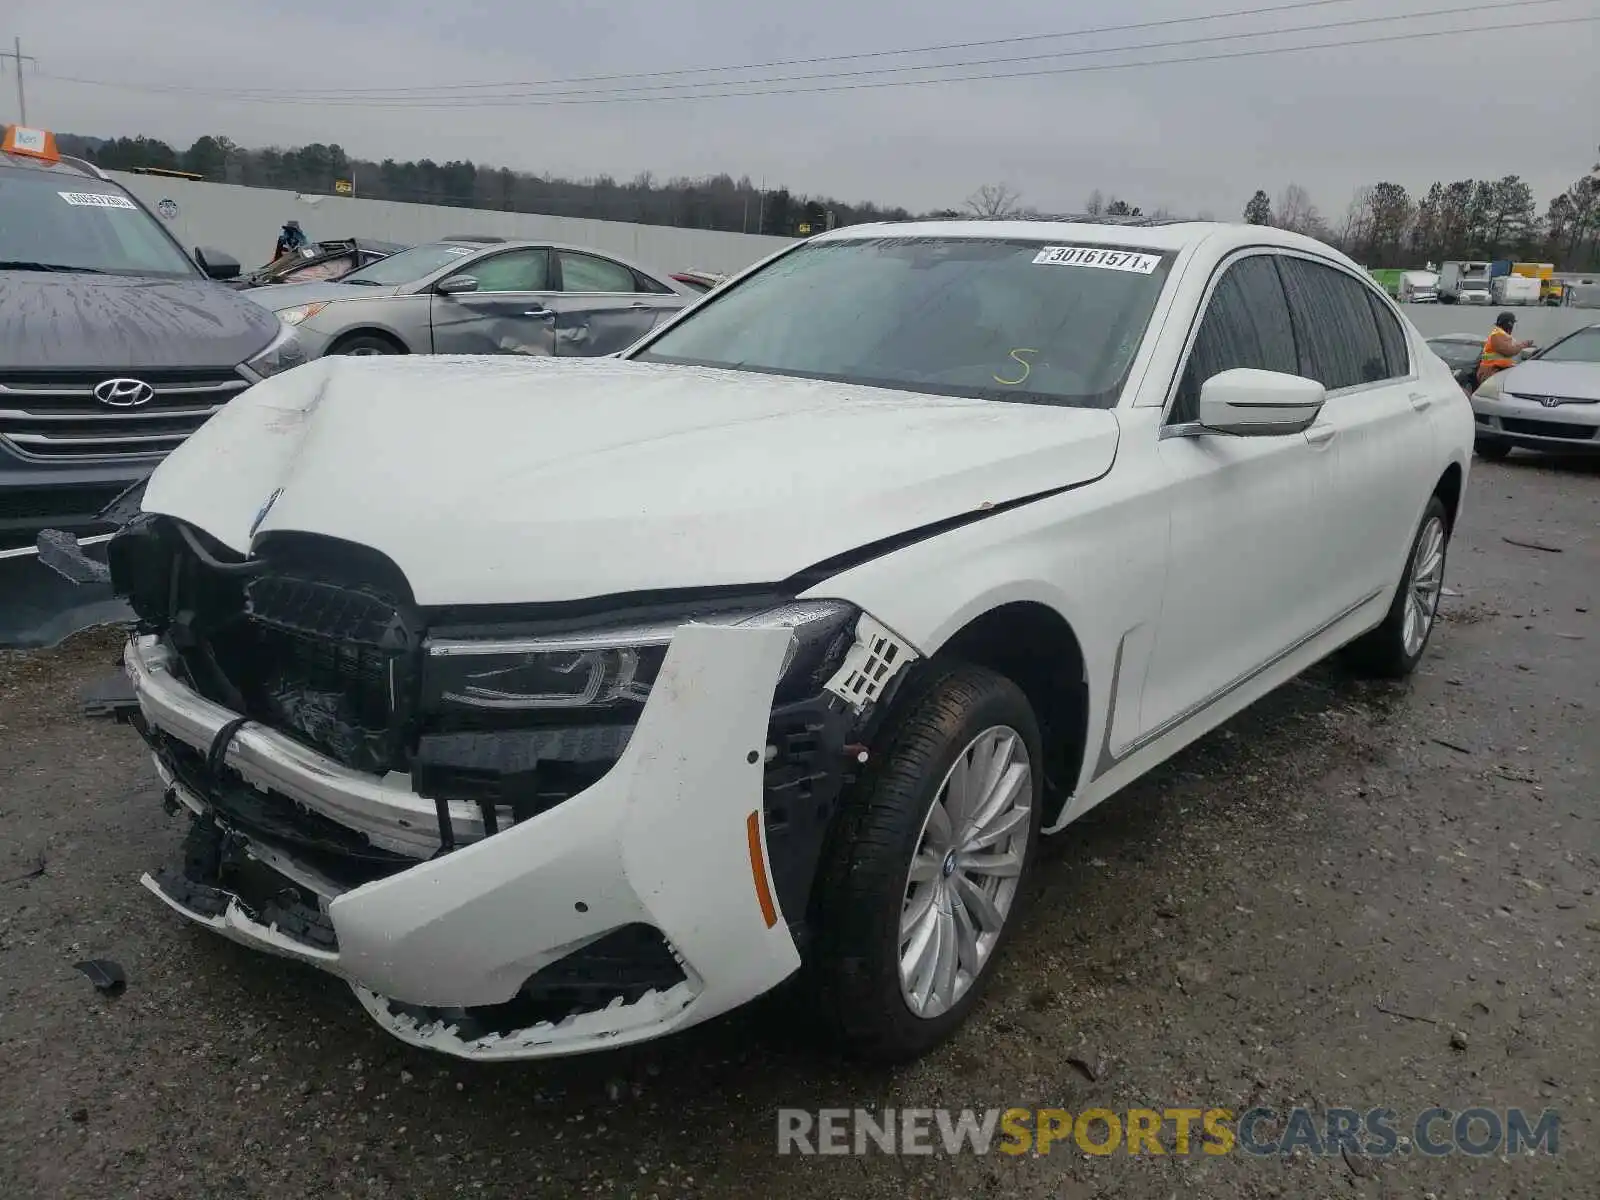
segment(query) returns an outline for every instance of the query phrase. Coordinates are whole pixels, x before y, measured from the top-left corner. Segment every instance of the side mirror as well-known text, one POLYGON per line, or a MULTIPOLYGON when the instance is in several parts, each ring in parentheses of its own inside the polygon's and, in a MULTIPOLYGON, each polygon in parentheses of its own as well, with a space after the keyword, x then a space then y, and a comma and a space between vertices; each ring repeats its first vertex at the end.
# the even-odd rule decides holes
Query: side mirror
POLYGON ((440 282, 435 289, 437 293, 444 295, 455 295, 476 292, 479 287, 479 280, 469 275, 458 275, 449 277, 440 282))
POLYGON ((195 247, 195 258, 197 263, 208 277, 214 280, 226 280, 238 277, 241 270, 239 261, 221 250, 209 247, 195 247))
POLYGON ((1313 423, 1325 402, 1326 392, 1322 384, 1299 376, 1246 368, 1235 368, 1211 377, 1201 387, 1199 402, 1199 424, 1208 431, 1247 436, 1287 435, 1302 432, 1313 423))

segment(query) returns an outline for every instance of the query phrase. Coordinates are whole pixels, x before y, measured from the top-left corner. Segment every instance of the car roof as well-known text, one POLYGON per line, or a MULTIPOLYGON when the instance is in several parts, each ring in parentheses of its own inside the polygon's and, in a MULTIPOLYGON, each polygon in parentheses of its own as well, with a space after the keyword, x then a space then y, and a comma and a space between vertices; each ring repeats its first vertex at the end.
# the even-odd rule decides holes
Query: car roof
POLYGON ((1268 226, 1161 218, 1097 218, 1084 216, 989 220, 959 219, 849 225, 809 239, 824 242, 885 238, 968 237, 1011 238, 1041 241, 1078 242, 1161 251, 1179 251, 1219 236, 1242 245, 1265 245, 1308 250, 1348 263, 1347 257, 1323 243, 1298 234, 1268 226))
POLYGON ((577 253, 604 258, 629 267, 663 283, 670 275, 645 266, 627 257, 609 250, 585 245, 538 239, 519 239, 490 243, 480 243, 460 238, 439 238, 435 242, 421 244, 460 245, 474 245, 476 249, 485 253, 527 248, 538 248, 577 253))
POLYGON ((10 168, 24 170, 31 170, 89 178, 120 187, 92 163, 65 155, 56 160, 43 159, 32 156, 0 152, 0 169, 10 168))
POLYGON ((1431 336, 1425 340, 1430 343, 1441 342, 1472 344, 1476 345, 1484 340, 1481 335, 1469 333, 1451 333, 1431 336))

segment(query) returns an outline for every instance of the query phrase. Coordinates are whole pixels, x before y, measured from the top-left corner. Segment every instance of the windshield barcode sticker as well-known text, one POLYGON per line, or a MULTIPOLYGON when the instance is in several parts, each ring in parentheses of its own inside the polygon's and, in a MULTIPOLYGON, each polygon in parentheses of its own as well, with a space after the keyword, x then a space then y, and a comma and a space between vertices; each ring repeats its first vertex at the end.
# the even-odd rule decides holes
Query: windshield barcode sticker
POLYGON ((449 255, 454 256, 466 256, 473 253, 472 248, 451 246, 445 248, 445 252, 449 255))
POLYGON ((70 192, 63 191, 58 193, 67 204, 75 206, 123 209, 137 209, 136 205, 125 197, 113 194, 70 192))
POLYGON ((1123 271, 1151 275, 1161 263, 1161 256, 1147 253, 1068 246, 1046 246, 1032 260, 1036 264, 1080 266, 1123 271))

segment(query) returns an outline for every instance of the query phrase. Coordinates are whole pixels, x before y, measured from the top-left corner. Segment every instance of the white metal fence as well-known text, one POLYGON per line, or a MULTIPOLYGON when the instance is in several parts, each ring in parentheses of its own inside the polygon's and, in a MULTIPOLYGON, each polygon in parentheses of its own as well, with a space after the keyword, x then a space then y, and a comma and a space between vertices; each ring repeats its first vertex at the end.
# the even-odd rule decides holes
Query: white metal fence
POLYGON ((197 245, 210 245, 236 256, 247 270, 266 263, 283 222, 296 218, 313 240, 356 236, 412 244, 451 235, 479 234, 566 242, 615 253, 661 272, 699 268, 722 272, 738 271, 790 242, 785 238, 607 221, 330 196, 303 196, 293 192, 184 180, 121 172, 109 173, 154 211, 161 211, 178 239, 191 250, 197 245))

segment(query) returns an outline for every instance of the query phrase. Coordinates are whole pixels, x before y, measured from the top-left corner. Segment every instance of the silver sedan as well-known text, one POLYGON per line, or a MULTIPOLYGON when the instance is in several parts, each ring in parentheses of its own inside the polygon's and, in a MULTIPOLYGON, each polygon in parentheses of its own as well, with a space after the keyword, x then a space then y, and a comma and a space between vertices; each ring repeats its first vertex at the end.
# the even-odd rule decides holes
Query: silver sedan
POLYGON ((243 292, 296 328, 308 356, 422 353, 599 356, 622 350, 697 297, 623 259, 574 246, 461 237, 413 247, 331 282, 272 286, 243 292))
POLYGON ((1473 393, 1472 404, 1476 420, 1476 452, 1489 459, 1504 459, 1514 448, 1565 453, 1600 453, 1600 323, 1579 329, 1510 368, 1491 376, 1473 393))

